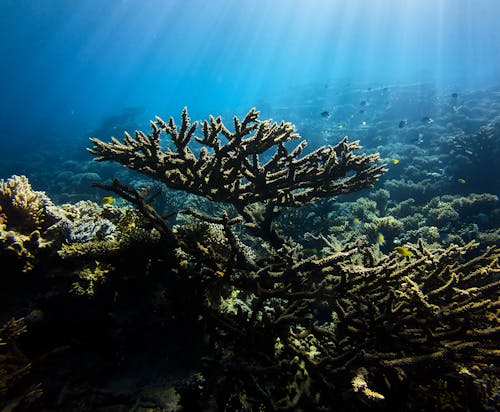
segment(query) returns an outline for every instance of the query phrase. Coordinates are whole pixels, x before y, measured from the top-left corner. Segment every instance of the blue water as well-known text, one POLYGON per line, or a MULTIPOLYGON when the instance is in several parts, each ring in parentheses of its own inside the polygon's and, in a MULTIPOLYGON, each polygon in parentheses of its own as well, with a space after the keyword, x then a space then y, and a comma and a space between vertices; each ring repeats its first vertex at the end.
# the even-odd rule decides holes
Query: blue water
MULTIPOLYGON (((389 171, 374 186, 342 197, 347 202, 317 203, 311 214, 282 213, 285 236, 303 236, 306 231, 339 237, 339 242, 350 241, 361 232, 355 220, 367 221, 385 217, 400 219, 402 229, 387 228, 382 241, 378 239, 381 234, 365 232, 383 253, 421 238, 442 244, 479 239, 487 244, 497 243, 500 216, 500 0, 0 0, 0 180, 13 174, 26 174, 35 190, 45 191, 56 204, 81 200, 101 201, 110 194, 90 185, 117 176, 121 181, 142 188, 146 186, 136 175, 113 163, 98 163, 85 150, 90 135, 108 141, 111 135, 121 137, 124 130, 148 129, 148 120, 156 115, 178 119, 183 107, 188 106, 192 120, 222 114, 226 125, 231 126, 231 115, 243 116, 253 105, 262 111, 262 117, 292 121, 310 144, 304 151, 324 144, 336 144, 347 133, 351 140, 360 139, 365 151, 379 152, 389 171), (375 204, 390 192, 390 207, 375 204), (473 193, 490 193, 481 203, 473 193), (364 203, 356 204, 357 196, 365 196, 364 203), (449 214, 437 215, 438 206, 449 214)), ((40 278, 19 295, 21 300, 36 292, 33 302, 47 301, 48 332, 34 321, 34 339, 40 334, 41 345, 33 354, 34 375, 26 383, 41 375, 46 385, 49 405, 52 397, 60 411, 75 398, 88 398, 78 402, 79 409, 108 398, 120 403, 123 393, 138 398, 143 396, 138 390, 151 376, 177 374, 175 358, 184 364, 194 340, 186 346, 192 328, 205 325, 205 311, 160 318, 183 283, 175 280, 164 291, 157 268, 164 268, 148 257, 147 275, 133 273, 143 260, 134 263, 118 281, 113 303, 107 302, 111 289, 105 288, 89 311, 77 302, 76 309, 58 310, 70 301, 51 288, 66 269, 65 283, 85 272, 71 268, 80 264, 69 261, 52 272, 59 259, 38 270, 51 276, 41 290, 34 290, 46 279, 40 278), (168 344, 160 352, 182 343, 181 357, 168 355, 168 368, 153 350, 150 361, 147 340, 159 347, 167 336, 168 344), (87 392, 81 380, 96 373, 99 389, 87 392), (203 312, 194 324, 177 334, 177 323, 203 312), (102 374, 101 356, 114 366, 102 374), (59 393, 68 368, 74 375, 59 393), (40 371, 39 363, 56 372, 53 375, 40 371), (93 338, 87 338, 87 330, 98 334, 93 338), (142 350, 148 351, 148 360, 144 362, 142 350), (93 346, 98 345, 94 361, 93 346)), ((459 402, 452 391, 464 391, 474 408, 481 390, 491 383, 465 364, 460 372, 471 386, 460 387, 451 373, 449 391, 435 398, 459 402)), ((166 192, 159 213, 185 209, 186 198, 166 192)), ((222 338, 204 326, 195 332, 196 340, 203 334, 204 345, 218 345, 222 338)), ((293 383, 307 389, 309 378, 298 367, 293 383)), ((419 391, 435 382, 446 388, 447 378, 408 385, 419 391)), ((210 302, 211 288, 182 300, 196 305, 201 294, 210 302)), ((217 399, 199 385, 201 399, 209 405, 217 399)), ((304 237, 299 239, 309 254, 320 247, 304 237)), ((8 303, 18 313, 17 294, 8 290, 8 303)), ((244 390, 229 398, 232 403, 247 397, 244 390)), ((267 380, 275 367, 262 369, 267 380)), ((42 263, 50 254, 39 251, 42 263)), ((21 402, 16 391, 13 409, 21 402)), ((318 304, 318 324, 324 302, 318 304)), ((263 366, 271 358, 263 351, 263 366)), ((151 391, 143 399, 150 406, 151 391)), ((338 397, 345 405, 350 397, 338 397)), ((354 371, 346 380, 349 387, 354 371)), ((395 384, 405 389, 407 382, 395 384)), ((190 279, 186 287, 197 284, 190 279)))
POLYGON ((2 62, 0 72, 2 145, 20 139, 35 140, 55 135, 70 137, 94 128, 101 118, 129 106, 145 107, 144 116, 175 113, 185 104, 199 114, 252 106, 261 99, 269 100, 298 86, 340 79, 361 83, 426 81, 438 85, 458 85, 463 88, 496 84, 500 78, 500 2, 493 0, 259 0, 245 2, 226 0, 125 0, 117 1, 85 0, 2 0, 0 21, 2 62))
MULTIPOLYGON (((209 113, 222 114, 229 123, 232 114, 243 115, 252 106, 259 108, 264 116, 293 121, 305 137, 320 144, 331 143, 346 132, 370 145, 385 120, 397 125, 403 119, 416 119, 430 115, 434 117, 462 102, 436 101, 436 97, 485 89, 500 84, 500 1, 492 0, 258 0, 246 2, 227 0, 130 0, 112 1, 90 0, 1 0, 0 89, 2 97, 0 115, 0 177, 26 173, 39 190, 68 191, 70 183, 55 184, 53 175, 61 170, 76 173, 94 172, 95 166, 83 165, 92 158, 85 152, 90 134, 106 140, 111 134, 121 137, 124 129, 144 128, 154 116, 178 116, 182 107, 187 106, 193 119, 205 118, 209 113), (329 134, 332 140, 323 142, 321 135, 337 124, 353 127, 329 134), (361 116, 358 112, 359 102, 369 98, 370 107, 361 116), (373 129, 369 136, 357 127, 363 122, 373 129), (334 113, 328 122, 318 114, 325 110, 334 113), (410 88, 400 93, 397 87, 410 88)), ((404 141, 409 132, 395 128, 391 142, 404 141)), ((469 133, 475 132, 494 117, 493 112, 476 123, 469 133)), ((454 118, 445 117, 441 122, 443 127, 454 118)), ((487 97, 482 106, 494 105, 488 101, 494 94, 487 97)), ((455 128, 465 128, 463 121, 455 128)))

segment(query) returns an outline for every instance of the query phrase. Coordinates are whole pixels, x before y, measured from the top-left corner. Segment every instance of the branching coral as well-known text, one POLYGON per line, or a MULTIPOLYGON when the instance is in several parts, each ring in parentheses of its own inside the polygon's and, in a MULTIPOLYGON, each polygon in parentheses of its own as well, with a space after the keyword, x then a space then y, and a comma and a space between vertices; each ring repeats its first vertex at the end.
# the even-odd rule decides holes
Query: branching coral
POLYGON ((27 328, 23 318, 19 319, 13 319, 0 327, 0 358, 1 362, 0 367, 0 394, 4 394, 24 374, 30 369, 30 362, 19 350, 16 343, 20 335, 26 332, 27 328))
MULTIPOLYGON (((498 333, 498 249, 493 247, 481 250, 473 243, 431 251, 422 244, 405 246, 406 254, 377 255, 362 239, 341 246, 322 236, 309 235, 316 241, 326 243, 322 253, 304 254, 300 245, 279 235, 273 223, 284 206, 301 206, 319 199, 350 192, 372 184, 386 169, 373 164, 378 155, 354 155, 360 144, 344 139, 335 146, 322 147, 300 158, 306 143, 302 141, 290 152, 285 143, 298 138, 292 124, 258 120, 258 112, 253 109, 241 120, 234 118, 234 131, 229 131, 220 118, 211 118, 202 125, 202 137, 195 136, 197 123, 192 124, 185 109, 179 129, 171 118, 168 123, 159 118, 151 123, 152 133, 136 132, 134 137, 126 134, 123 143, 114 138, 109 144, 93 137, 91 151, 98 161, 115 161, 164 183, 168 186, 232 205, 241 216, 229 217, 225 210, 219 217, 207 216, 192 209, 184 212, 202 222, 171 229, 139 191, 116 180, 111 185, 97 184, 132 202, 177 250, 173 273, 181 279, 188 279, 203 299, 198 309, 213 342, 214 356, 207 369, 220 390, 218 402, 226 407, 268 407, 274 409, 307 408, 326 409, 341 396, 352 409, 374 402, 385 402, 388 407, 407 408, 412 406, 398 396, 398 390, 424 403, 432 396, 409 385, 422 379, 482 387, 482 380, 494 385, 487 368, 499 360, 495 337, 498 333), (234 233, 235 226, 243 220, 251 234, 263 240, 261 254, 252 254, 234 233), (161 133, 170 135, 174 149, 161 147, 161 133), (439 373, 429 378, 422 371, 431 362, 439 373), (188 146, 193 137, 203 146, 197 154, 188 146), (466 381, 464 371, 473 371, 478 379, 466 381)), ((372 201, 374 209, 369 215, 378 225, 364 230, 402 230, 404 223, 376 215, 377 204, 372 201)), ((387 206, 388 194, 381 191, 376 197, 382 210, 387 206)), ((484 392, 480 404, 492 403, 493 392, 484 392)))
MULTIPOLYGON (((438 394, 421 391, 410 395, 419 399, 419 405, 443 401, 442 407, 461 408, 460 404, 446 405, 444 399, 455 391, 451 389, 461 385, 486 395, 476 400, 486 405, 492 403, 500 388, 492 389, 494 371, 490 365, 498 363, 497 336, 499 332, 497 313, 500 304, 498 293, 500 269, 498 265, 499 249, 490 248, 480 253, 475 243, 462 247, 453 245, 444 250, 428 250, 421 244, 416 247, 409 246, 413 255, 408 262, 395 253, 376 263, 365 257, 363 267, 353 260, 360 244, 320 258, 306 258, 280 270, 271 265, 258 271, 258 287, 253 287, 248 303, 251 309, 243 313, 223 314, 220 326, 226 331, 232 331, 232 338, 222 337, 224 350, 233 353, 230 363, 242 369, 231 369, 233 385, 245 387, 248 395, 252 380, 259 383, 258 391, 251 396, 268 400, 274 409, 312 406, 321 408, 335 400, 330 393, 360 393, 360 402, 386 401, 389 406, 406 409, 416 407, 408 404, 398 404, 398 391, 409 391, 402 398, 410 393, 409 385, 423 379, 447 381, 451 392, 438 394), (298 364, 308 377, 308 388, 315 388, 316 393, 297 386, 293 377, 298 364), (240 347, 246 341, 254 342, 256 353, 240 347), (430 363, 435 373, 428 378, 424 372, 430 363), (289 393, 282 391, 292 385, 296 390, 289 393), (472 378, 460 371, 475 371, 472 378), (321 320, 320 312, 330 315, 321 320)), ((246 295, 240 290, 239 297, 246 295)))
MULTIPOLYGON (((470 210, 474 204, 485 202, 492 211, 498 199, 482 196, 456 202, 439 198, 425 216, 416 214, 411 201, 393 209, 387 192, 381 189, 369 199, 357 200, 349 217, 336 216, 349 209, 343 205, 332 209, 328 197, 357 190, 374 182, 385 169, 375 163, 378 155, 354 155, 360 144, 348 140, 301 155, 305 145, 303 141, 289 151, 288 142, 298 138, 292 124, 260 120, 254 108, 241 120, 234 118, 234 132, 213 116, 202 124, 202 137, 195 136, 197 123, 191 124, 185 109, 180 127, 157 118, 149 135, 140 132, 106 143, 94 138, 92 152, 98 160, 112 160, 152 177, 165 185, 226 204, 217 210, 188 208, 179 212, 184 218, 175 227, 153 207, 158 190, 153 193, 114 181, 96 186, 113 191, 136 206, 137 211, 85 202, 61 207, 49 214, 58 222, 48 227, 45 220, 19 202, 18 206, 31 226, 57 237, 64 277, 49 277, 66 296, 53 302, 51 293, 42 294, 48 321, 40 320, 36 327, 42 335, 44 325, 59 329, 61 343, 75 338, 56 322, 78 321, 94 330, 95 321, 102 320, 98 336, 87 339, 87 330, 75 335, 85 344, 68 347, 61 361, 66 365, 70 352, 97 348, 103 359, 114 358, 120 364, 145 341, 157 347, 186 351, 186 341, 199 355, 204 380, 194 401, 183 397, 194 388, 177 387, 169 392, 174 404, 188 402, 193 410, 219 409, 234 410, 356 410, 375 407, 389 410, 462 409, 493 406, 499 390, 496 366, 498 362, 499 247, 472 243, 429 249, 424 243, 399 245, 406 252, 385 255, 362 236, 382 232, 392 237, 425 219, 441 224, 447 221, 430 210, 470 210), (284 237, 277 224, 287 225, 284 208, 302 206, 324 198, 297 216, 306 232, 311 219, 342 228, 329 237, 308 233, 304 237, 314 245, 307 251, 289 231, 284 237), (76 299, 78 303, 69 317, 54 316, 59 306, 76 299), (67 293, 71 284, 75 293, 92 298, 92 311, 86 311, 88 300, 67 293), (169 134, 172 145, 166 149, 161 135, 169 134), (193 139, 202 145, 198 152, 189 144, 193 139), (430 386, 439 388, 439 392, 425 390, 430 386)), ((0 210, 0 231, 6 236, 13 203, 0 210)), ((11 359, 13 352, 4 344, 7 328, 0 328, 0 360, 11 359)), ((5 394, 15 382, 6 380, 3 365, 0 374, 0 391, 5 394)), ((167 406, 167 399, 140 390, 143 395, 167 406)), ((438 238, 440 228, 426 226, 427 237, 438 238)), ((2 182, 6 200, 14 197, 11 185, 2 182)), ((29 360, 21 358, 19 377, 28 369, 29 360)), ((23 322, 10 325, 23 333, 23 322)), ((56 358, 32 368, 49 366, 56 358)), ((64 388, 56 401, 66 395, 64 388)))
POLYGON ((234 117, 234 132, 228 129, 220 118, 211 117, 202 123, 202 137, 195 136, 198 122, 191 124, 187 109, 183 109, 180 129, 171 117, 168 123, 158 117, 151 123, 152 131, 149 135, 137 130, 134 137, 126 132, 123 143, 114 138, 108 143, 92 137, 93 148, 89 150, 97 161, 115 161, 164 183, 169 187, 200 195, 212 200, 233 204, 249 225, 270 232, 268 225, 269 216, 277 206, 300 206, 318 199, 352 192, 373 184, 385 170, 385 166, 373 164, 379 159, 378 154, 357 155, 353 152, 360 147, 359 142, 349 142, 347 137, 334 146, 323 146, 305 155, 300 157, 307 143, 303 140, 290 151, 286 147, 287 142, 300 138, 292 124, 287 122, 276 123, 269 120, 260 121, 258 111, 251 109, 242 120, 234 117), (161 133, 169 135, 176 149, 162 148, 161 133), (203 146, 197 155, 188 145, 193 138, 203 146), (265 203, 264 216, 251 206, 256 203, 265 203))

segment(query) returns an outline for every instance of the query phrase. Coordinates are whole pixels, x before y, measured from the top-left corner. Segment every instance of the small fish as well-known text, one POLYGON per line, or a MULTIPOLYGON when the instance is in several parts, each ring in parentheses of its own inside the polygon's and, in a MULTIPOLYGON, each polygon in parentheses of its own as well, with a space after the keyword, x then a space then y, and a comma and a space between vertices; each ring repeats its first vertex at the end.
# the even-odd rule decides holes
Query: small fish
POLYGON ((106 196, 101 198, 101 203, 104 205, 109 205, 114 203, 116 199, 112 196, 106 196))
POLYGON ((339 129, 342 129, 344 127, 343 124, 339 123, 338 126, 339 129))
POLYGON ((367 124, 367 122, 366 121, 362 121, 361 125, 364 126, 368 125, 367 124))
POLYGON ((362 100, 360 103, 361 106, 366 106, 367 105, 367 101, 366 100, 362 100))
POLYGON ((458 178, 457 181, 458 183, 462 184, 466 184, 466 180, 462 178, 458 178))
POLYGON ((400 128, 404 128, 405 127, 407 123, 406 120, 401 120, 399 123, 398 127, 400 128))
POLYGON ((453 99, 457 99, 458 97, 458 93, 455 92, 451 94, 451 96, 453 99))
POLYGON ((357 225, 361 224, 361 222, 359 218, 354 218, 352 222, 354 226, 358 226, 357 225))
POLYGON ((365 112, 365 110, 361 109, 359 110, 359 114, 364 114, 365 112))
POLYGON ((320 115, 324 118, 329 118, 331 115, 332 114, 328 111, 322 111, 320 115))
POLYGON ((376 243, 381 246, 385 245, 386 242, 385 239, 384 235, 382 233, 378 233, 377 238, 377 239, 376 243))
POLYGON ((394 158, 393 160, 392 158, 392 162, 395 166, 396 165, 400 163, 400 160, 396 158, 394 158))
POLYGON ((433 123, 434 120, 430 117, 429 116, 425 116, 423 117, 422 117, 421 121, 424 123, 430 124, 433 123))
POLYGON ((404 257, 409 257, 413 255, 413 254, 410 250, 403 246, 396 246, 394 249, 398 254, 404 257))

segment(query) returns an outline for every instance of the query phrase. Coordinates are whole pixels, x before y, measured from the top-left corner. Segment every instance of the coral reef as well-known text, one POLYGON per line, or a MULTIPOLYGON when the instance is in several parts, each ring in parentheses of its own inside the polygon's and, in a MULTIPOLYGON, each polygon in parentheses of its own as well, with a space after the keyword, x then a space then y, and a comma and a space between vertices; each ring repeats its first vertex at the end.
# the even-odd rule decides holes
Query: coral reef
POLYGON ((126 132, 123 144, 114 137, 109 144, 92 137, 93 148, 89 150, 97 161, 115 161, 164 183, 169 187, 200 195, 215 201, 232 203, 247 223, 261 232, 266 229, 271 242, 278 242, 267 226, 273 210, 276 206, 300 206, 318 199, 352 192, 373 184, 385 170, 384 165, 373 165, 378 159, 378 154, 357 155, 353 152, 360 147, 358 141, 350 142, 345 138, 335 146, 323 146, 301 157, 307 141, 303 140, 290 152, 285 143, 301 137, 294 132, 294 125, 288 122, 274 123, 270 120, 260 121, 258 111, 251 109, 242 120, 234 117, 234 132, 229 131, 220 118, 211 117, 202 124, 203 137, 194 136, 198 123, 191 124, 186 109, 183 109, 180 129, 171 117, 168 123, 158 117, 151 123, 152 131, 149 136, 137 130, 134 138, 126 132), (160 143, 162 133, 168 133, 176 150, 163 149, 160 143), (202 147, 197 155, 190 149, 189 144, 193 137, 202 147), (256 203, 264 204, 263 209, 254 207, 256 203), (226 144, 221 141, 222 137, 227 139, 226 144))
MULTIPOLYGON (((409 262, 394 253, 375 262, 372 255, 358 256, 358 250, 369 250, 358 243, 343 248, 340 252, 300 259, 300 255, 278 256, 253 274, 233 274, 235 289, 221 301, 225 310, 211 315, 219 320, 219 351, 209 368, 219 386, 224 373, 230 372, 222 387, 231 388, 236 393, 245 392, 246 401, 259 399, 254 405, 273 409, 323 408, 335 401, 335 394, 343 393, 352 403, 344 408, 357 411, 365 403, 386 401, 386 407, 402 408, 405 397, 421 379, 447 381, 450 388, 465 386, 478 393, 490 391, 488 374, 494 375, 495 371, 490 365, 496 363, 498 357, 496 336, 499 329, 496 317, 498 305, 498 263, 499 249, 488 249, 478 254, 477 244, 430 251, 421 244, 407 247, 413 252, 409 262), (434 364, 433 375, 429 376, 424 373, 430 363, 434 364), (250 349, 244 342, 252 342, 250 349)), ((459 408, 467 399, 461 398, 452 404, 445 404, 446 394, 422 391, 412 394, 419 401, 414 405, 404 405, 404 409, 418 410, 425 409, 442 396, 442 407, 459 408)), ((475 402, 492 402, 488 396, 475 402)))
POLYGON ((9 226, 17 231, 22 232, 29 233, 36 230, 40 230, 52 224, 54 219, 50 211, 52 203, 44 192, 34 191, 31 187, 26 176, 13 176, 9 179, 5 180, 0 180, 0 205, 3 211, 8 217, 9 226))
POLYGON ((23 410, 335 410, 473 410, 495 408, 500 394, 498 375, 499 290, 498 197, 486 194, 446 195, 398 202, 386 185, 360 198, 352 192, 371 186, 386 169, 374 163, 378 155, 354 155, 360 144, 343 139, 335 146, 324 146, 303 155, 304 140, 289 151, 290 141, 298 138, 291 123, 261 121, 254 108, 241 120, 234 118, 234 131, 229 131, 220 118, 211 117, 202 124, 202 137, 195 136, 197 123, 191 124, 185 109, 180 127, 157 118, 149 135, 139 132, 108 143, 93 138, 95 160, 112 160, 155 179, 153 185, 140 179, 129 185, 119 180, 94 185, 121 195, 121 202, 107 196, 103 206, 90 201, 56 206, 38 192, 33 192, 25 177, 2 181, 0 220, 1 256, 6 263, 16 238, 27 252, 18 256, 19 265, 1 277, 10 287, 2 292, 2 317, 0 325, 0 407, 23 410), (161 190, 160 185, 190 193, 170 201, 173 192, 161 190), (29 245, 44 240, 47 254, 29 245), (350 201, 336 202, 333 196, 345 194, 350 201), (170 136, 170 145, 161 140, 164 133, 170 136))
POLYGON ((476 133, 468 133, 463 130, 460 130, 447 138, 443 145, 444 150, 448 151, 452 161, 450 164, 455 177, 468 176, 473 180, 468 183, 473 184, 476 189, 483 188, 487 191, 489 187, 498 187, 500 184, 500 173, 497 166, 498 159, 500 156, 500 116, 497 116, 488 123, 481 126, 476 133))
POLYGON ((5 257, 5 267, 21 268, 25 272, 32 270, 38 255, 50 245, 51 241, 45 237, 49 228, 57 222, 56 208, 44 192, 34 191, 31 187, 26 176, 13 176, 9 179, 0 181, 0 256, 5 257))

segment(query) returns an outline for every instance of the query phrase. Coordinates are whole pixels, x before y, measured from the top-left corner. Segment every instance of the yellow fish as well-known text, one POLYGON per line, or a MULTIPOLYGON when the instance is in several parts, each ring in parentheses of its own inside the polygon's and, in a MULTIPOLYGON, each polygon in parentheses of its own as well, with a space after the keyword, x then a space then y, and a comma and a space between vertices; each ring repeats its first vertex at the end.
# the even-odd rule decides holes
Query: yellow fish
POLYGON ((397 165, 400 161, 401 160, 394 158, 396 159, 392 159, 392 163, 395 165, 397 165))
POLYGON ((405 257, 409 257, 413 255, 413 254, 410 250, 403 246, 396 246, 394 250, 400 255, 405 257))
POLYGON ((466 180, 462 178, 458 178, 460 179, 457 179, 457 182, 461 184, 465 184, 466 182, 466 180))
POLYGON ((378 233, 377 238, 377 244, 381 245, 381 246, 385 245, 386 241, 385 243, 385 238, 383 234, 382 233, 378 233))
POLYGON ((106 196, 102 198, 101 199, 101 203, 105 205, 113 204, 114 203, 116 199, 112 196, 106 196))
POLYGON ((356 226, 360 224, 361 223, 360 219, 356 218, 354 218, 352 222, 354 226, 355 225, 356 226))

